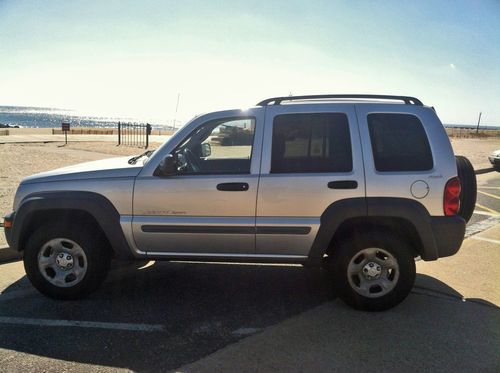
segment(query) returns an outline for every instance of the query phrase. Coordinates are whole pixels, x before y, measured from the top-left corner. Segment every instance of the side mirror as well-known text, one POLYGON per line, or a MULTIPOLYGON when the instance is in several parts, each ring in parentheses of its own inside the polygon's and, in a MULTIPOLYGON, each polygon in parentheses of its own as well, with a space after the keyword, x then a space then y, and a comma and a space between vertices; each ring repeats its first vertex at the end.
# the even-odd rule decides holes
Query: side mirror
POLYGON ((172 154, 168 154, 160 163, 154 173, 154 176, 169 176, 177 174, 177 164, 172 154))
POLYGON ((211 147, 210 143, 202 143, 201 146, 201 156, 204 157, 209 157, 211 154, 211 147))

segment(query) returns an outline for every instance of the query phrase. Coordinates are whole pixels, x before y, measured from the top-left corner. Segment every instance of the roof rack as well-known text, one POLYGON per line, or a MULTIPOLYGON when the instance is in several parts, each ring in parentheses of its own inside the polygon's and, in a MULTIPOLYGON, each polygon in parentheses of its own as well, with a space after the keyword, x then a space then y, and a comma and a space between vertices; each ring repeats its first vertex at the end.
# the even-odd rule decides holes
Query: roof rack
POLYGON ((280 105, 283 101, 306 100, 334 99, 376 99, 393 100, 402 101, 406 104, 411 105, 423 106, 423 103, 418 99, 414 97, 408 96, 383 95, 365 94, 328 94, 326 95, 314 95, 292 96, 275 97, 264 100, 258 103, 257 106, 280 105))

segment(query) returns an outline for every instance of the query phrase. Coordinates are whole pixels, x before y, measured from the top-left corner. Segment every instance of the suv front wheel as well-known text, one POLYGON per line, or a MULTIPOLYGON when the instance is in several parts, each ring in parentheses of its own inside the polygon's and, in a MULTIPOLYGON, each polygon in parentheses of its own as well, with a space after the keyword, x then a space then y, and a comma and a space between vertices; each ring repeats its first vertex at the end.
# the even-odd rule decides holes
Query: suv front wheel
POLYGON ((110 263, 110 251, 106 241, 99 232, 88 226, 79 227, 62 223, 47 223, 36 230, 28 239, 24 252, 24 264, 27 275, 32 284, 43 294, 52 298, 67 300, 81 298, 96 289, 103 281, 109 269, 110 263))
POLYGON ((328 260, 328 266, 333 276, 335 292, 344 302, 356 309, 368 311, 380 311, 394 307, 405 299, 411 290, 415 280, 416 272, 413 252, 409 244, 393 234, 386 232, 364 232, 353 236, 346 240, 341 241, 334 249, 328 260))

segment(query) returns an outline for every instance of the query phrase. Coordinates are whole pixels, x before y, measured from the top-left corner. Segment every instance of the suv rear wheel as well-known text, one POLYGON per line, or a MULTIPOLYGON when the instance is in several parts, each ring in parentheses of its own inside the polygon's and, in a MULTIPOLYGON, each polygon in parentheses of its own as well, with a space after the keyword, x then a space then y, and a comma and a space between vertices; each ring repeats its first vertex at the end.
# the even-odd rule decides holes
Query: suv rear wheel
POLYGON ((380 311, 394 307, 405 299, 413 287, 416 274, 415 263, 411 248, 408 243, 393 234, 382 232, 363 232, 341 242, 336 246, 328 261, 328 267, 332 273, 336 294, 347 304, 356 309, 368 311, 380 311))
POLYGON ((99 232, 95 232, 91 227, 82 227, 70 226, 60 223, 48 223, 37 229, 28 239, 24 253, 24 264, 27 275, 32 284, 43 294, 52 298, 65 300, 81 298, 96 289, 103 281, 109 269, 110 263, 110 251, 106 241, 99 232))

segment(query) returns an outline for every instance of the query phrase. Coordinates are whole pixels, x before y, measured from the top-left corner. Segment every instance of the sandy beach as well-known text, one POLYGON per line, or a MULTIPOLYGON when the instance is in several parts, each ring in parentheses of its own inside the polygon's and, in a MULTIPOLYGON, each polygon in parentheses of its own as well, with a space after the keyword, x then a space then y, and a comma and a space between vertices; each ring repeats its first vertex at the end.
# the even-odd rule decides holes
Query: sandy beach
MULTIPOLYGON (((32 174, 83 162, 107 158, 115 156, 124 156, 140 154, 145 149, 135 147, 117 146, 115 142, 72 142, 65 146, 61 143, 44 143, 0 144, 0 213, 1 217, 11 212, 13 200, 17 186, 23 178, 32 174)), ((494 150, 500 149, 500 139, 468 139, 452 138, 451 142, 456 154, 468 157, 476 169, 485 168, 490 166, 487 156, 494 150)), ((7 245, 2 232, 0 236, 0 247, 7 245)), ((150 149, 156 149, 162 143, 152 143, 150 149)), ((44 129, 40 131, 29 132, 35 134, 47 131, 44 129)), ((20 128, 19 133, 27 134, 20 128)))

